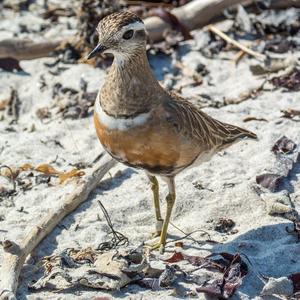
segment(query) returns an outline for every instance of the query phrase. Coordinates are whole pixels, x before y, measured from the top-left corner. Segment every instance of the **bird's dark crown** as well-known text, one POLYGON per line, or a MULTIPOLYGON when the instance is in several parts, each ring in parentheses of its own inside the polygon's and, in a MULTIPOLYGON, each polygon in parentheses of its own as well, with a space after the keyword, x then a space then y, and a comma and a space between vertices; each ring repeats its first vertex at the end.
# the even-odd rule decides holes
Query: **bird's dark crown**
POLYGON ((138 16, 131 12, 127 11, 125 12, 119 12, 111 14, 102 19, 99 23, 97 27, 97 31, 100 32, 104 32, 108 30, 111 32, 116 32, 123 28, 123 27, 128 25, 132 23, 137 23, 135 22, 143 23, 143 22, 138 16))

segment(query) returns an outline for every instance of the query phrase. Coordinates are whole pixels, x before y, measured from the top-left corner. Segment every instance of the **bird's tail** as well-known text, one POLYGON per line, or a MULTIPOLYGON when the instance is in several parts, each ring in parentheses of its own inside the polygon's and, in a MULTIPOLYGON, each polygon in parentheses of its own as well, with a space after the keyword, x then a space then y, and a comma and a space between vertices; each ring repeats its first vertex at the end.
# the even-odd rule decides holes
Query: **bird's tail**
POLYGON ((238 138, 236 139, 245 138, 257 139, 257 135, 254 133, 246 129, 240 127, 234 126, 231 127, 234 129, 230 130, 233 139, 238 138))
POLYGON ((246 129, 244 129, 240 127, 228 124, 224 124, 229 132, 229 133, 226 137, 222 142, 221 149, 226 148, 232 144, 246 138, 257 139, 257 135, 254 133, 246 129))

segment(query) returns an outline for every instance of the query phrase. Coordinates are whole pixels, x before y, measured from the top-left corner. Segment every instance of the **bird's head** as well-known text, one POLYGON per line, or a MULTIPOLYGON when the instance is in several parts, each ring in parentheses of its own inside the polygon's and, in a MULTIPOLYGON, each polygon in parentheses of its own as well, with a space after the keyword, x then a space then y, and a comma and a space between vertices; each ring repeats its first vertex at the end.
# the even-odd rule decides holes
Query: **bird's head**
POLYGON ((99 37, 98 45, 92 51, 87 58, 89 59, 101 53, 109 53, 114 55, 116 59, 120 61, 124 60, 132 55, 138 51, 145 51, 146 39, 146 33, 145 26, 142 20, 137 16, 133 13, 129 12, 121 12, 117 13, 114 13, 102 19, 97 26, 97 30, 99 37))

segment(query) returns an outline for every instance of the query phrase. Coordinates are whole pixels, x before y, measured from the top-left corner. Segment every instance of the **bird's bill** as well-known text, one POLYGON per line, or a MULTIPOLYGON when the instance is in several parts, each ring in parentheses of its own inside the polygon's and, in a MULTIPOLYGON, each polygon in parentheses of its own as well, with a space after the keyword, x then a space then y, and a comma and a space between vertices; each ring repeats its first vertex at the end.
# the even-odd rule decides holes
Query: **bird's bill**
POLYGON ((88 55, 86 58, 87 60, 92 58, 96 56, 98 54, 99 54, 103 53, 106 49, 106 47, 100 44, 98 44, 88 55))

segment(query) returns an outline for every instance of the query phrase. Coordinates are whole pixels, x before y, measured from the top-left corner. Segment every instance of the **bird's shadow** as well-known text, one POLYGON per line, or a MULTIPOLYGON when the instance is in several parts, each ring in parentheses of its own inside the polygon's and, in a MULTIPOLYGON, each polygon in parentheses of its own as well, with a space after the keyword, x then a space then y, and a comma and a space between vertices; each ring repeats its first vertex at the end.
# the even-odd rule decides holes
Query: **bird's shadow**
POLYGON ((126 169, 122 171, 116 176, 106 179, 102 180, 99 185, 95 193, 100 193, 100 194, 107 190, 112 190, 121 186, 124 181, 131 178, 132 176, 138 172, 131 168, 126 168, 126 169))
MULTIPOLYGON (((287 276, 291 274, 299 272, 299 267, 298 263, 300 259, 299 242, 296 236, 287 232, 287 228, 292 230, 292 222, 279 224, 262 226, 248 231, 227 242, 213 245, 199 245, 196 243, 185 244, 185 250, 193 250, 193 253, 197 253, 197 250, 207 250, 212 253, 216 253, 227 252, 233 254, 240 253, 243 260, 248 264, 248 273, 238 291, 246 295, 252 299, 258 296, 264 285, 261 276, 278 278, 287 276)), ((237 295, 231 299, 239 299, 237 295)), ((178 239, 178 236, 173 237, 178 239)))

